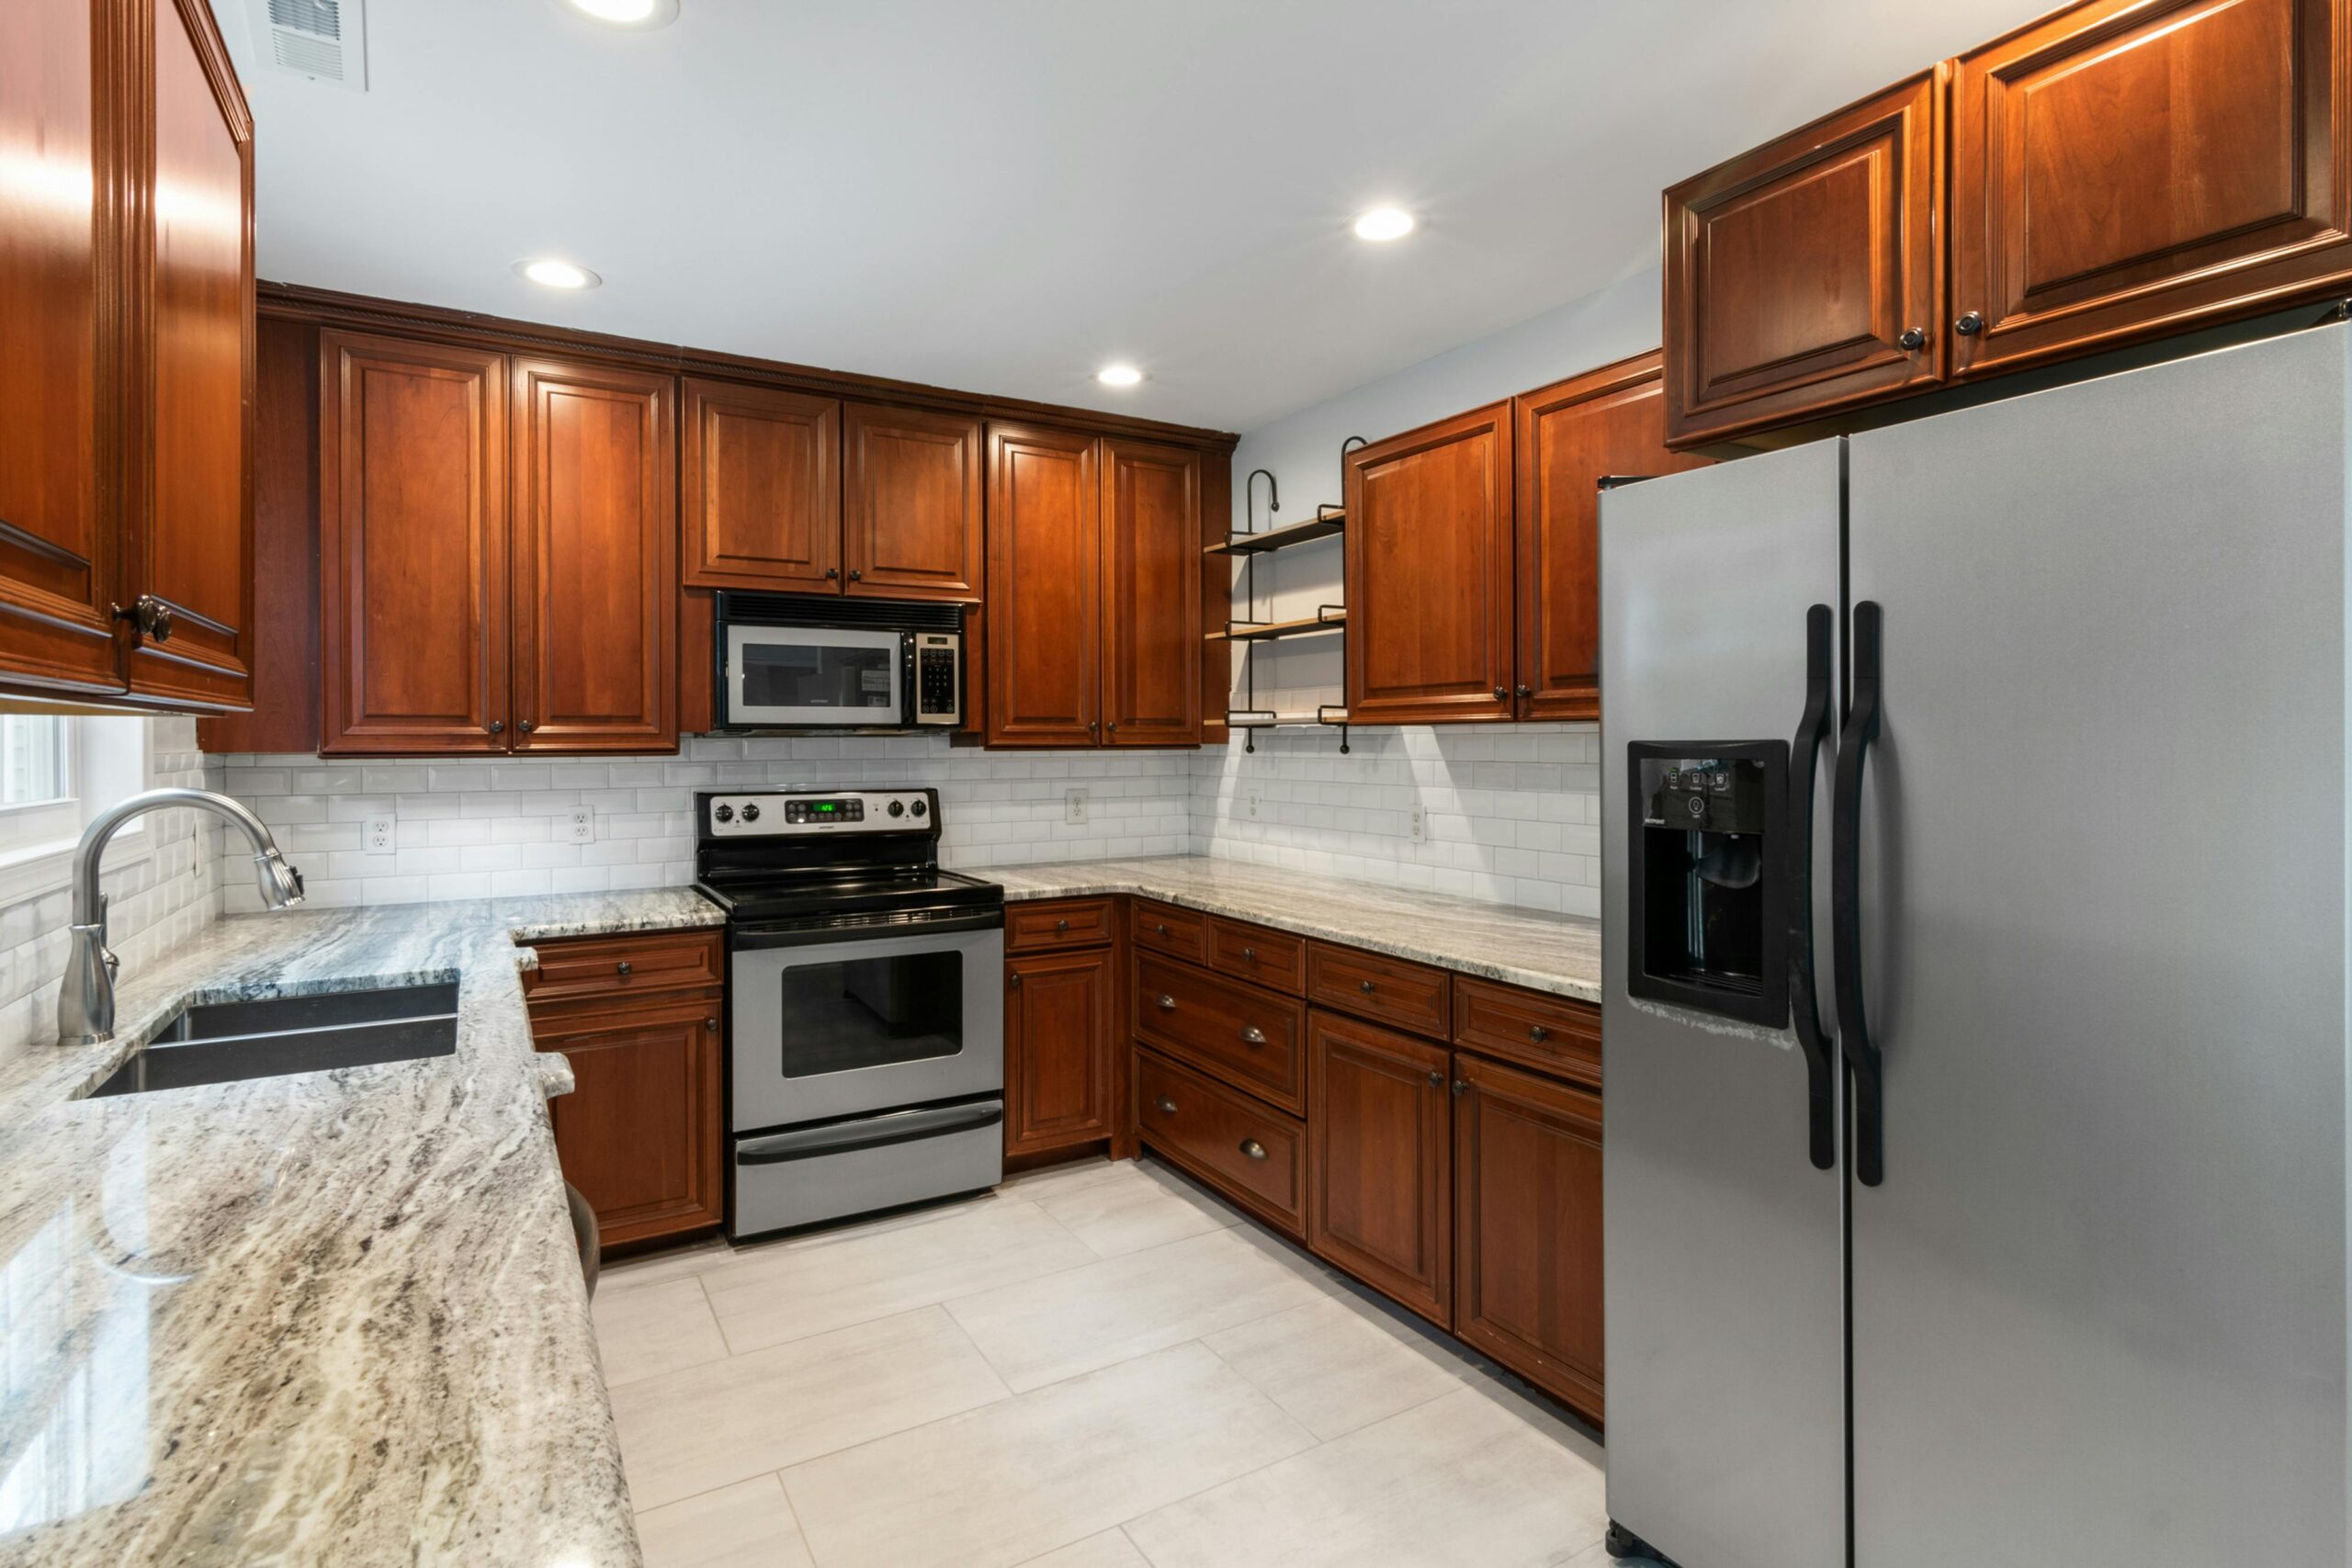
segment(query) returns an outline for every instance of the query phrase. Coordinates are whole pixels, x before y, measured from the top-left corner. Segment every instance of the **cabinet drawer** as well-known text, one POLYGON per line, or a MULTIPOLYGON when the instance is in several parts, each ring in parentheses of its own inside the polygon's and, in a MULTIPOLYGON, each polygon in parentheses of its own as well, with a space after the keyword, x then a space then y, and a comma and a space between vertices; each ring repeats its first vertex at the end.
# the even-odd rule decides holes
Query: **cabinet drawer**
POLYGON ((1296 1001, 1150 954, 1136 955, 1132 1003, 1133 1034, 1237 1087, 1266 1097, 1296 1115, 1305 1111, 1302 1042, 1305 1010, 1296 1001))
POLYGON ((1434 1038, 1446 1039, 1450 1024, 1448 972, 1349 948, 1317 942, 1309 945, 1306 994, 1311 1002, 1434 1038))
POLYGON ((717 930, 690 931, 538 940, 528 943, 537 953, 538 967, 522 974, 526 997, 533 1005, 581 998, 613 998, 716 987, 723 980, 722 937, 717 930))
POLYGON ((1196 963, 1205 962, 1209 916, 1151 900, 1136 899, 1132 906, 1131 940, 1139 948, 1161 952, 1196 963))
POLYGON ((1006 916, 1006 949, 1009 953, 1106 944, 1113 940, 1113 900, 1105 897, 1007 905, 1006 916))
POLYGON ((1304 1235, 1304 1127, 1298 1121, 1152 1052, 1139 1049, 1136 1055, 1136 1123, 1139 1137, 1171 1161, 1229 1195, 1295 1238, 1304 1235))
POLYGON ((1294 995, 1303 994, 1306 976, 1306 940, 1275 931, 1213 916, 1208 920, 1208 963, 1213 968, 1294 995))
POLYGON ((1453 1041, 1458 1045, 1597 1087, 1601 1083, 1600 1019, 1598 1009, 1566 998, 1464 976, 1454 981, 1453 1041))

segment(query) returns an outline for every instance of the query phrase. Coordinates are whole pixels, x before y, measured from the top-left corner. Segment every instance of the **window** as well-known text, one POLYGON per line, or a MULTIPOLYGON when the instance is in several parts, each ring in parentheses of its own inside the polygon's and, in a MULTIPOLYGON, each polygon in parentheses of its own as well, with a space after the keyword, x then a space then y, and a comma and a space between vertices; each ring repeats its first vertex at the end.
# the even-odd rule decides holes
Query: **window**
POLYGON ((62 851, 77 838, 91 816, 143 787, 146 720, 134 717, 103 717, 43 714, 0 714, 0 861, 19 861, 62 851))

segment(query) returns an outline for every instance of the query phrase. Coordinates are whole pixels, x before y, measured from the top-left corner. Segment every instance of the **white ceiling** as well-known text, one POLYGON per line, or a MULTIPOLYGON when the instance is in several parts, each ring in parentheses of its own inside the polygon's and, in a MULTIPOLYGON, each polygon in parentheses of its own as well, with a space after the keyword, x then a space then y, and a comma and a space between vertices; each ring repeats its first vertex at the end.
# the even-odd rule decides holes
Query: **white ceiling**
POLYGON ((1241 431, 1555 307, 1654 263, 1661 186, 2031 17, 2046 0, 685 0, 673 26, 644 34, 597 27, 553 0, 370 0, 365 95, 259 69, 249 25, 266 0, 213 0, 258 120, 258 261, 263 276, 875 374, 1241 431), (606 281, 585 296, 555 295, 514 276, 513 261, 548 253, 581 261, 606 281), (1422 231, 1387 247, 1351 239, 1351 216, 1382 201, 1418 211, 1422 231), (1092 369, 1118 358, 1144 367, 1147 382, 1125 393, 1097 387, 1092 369))

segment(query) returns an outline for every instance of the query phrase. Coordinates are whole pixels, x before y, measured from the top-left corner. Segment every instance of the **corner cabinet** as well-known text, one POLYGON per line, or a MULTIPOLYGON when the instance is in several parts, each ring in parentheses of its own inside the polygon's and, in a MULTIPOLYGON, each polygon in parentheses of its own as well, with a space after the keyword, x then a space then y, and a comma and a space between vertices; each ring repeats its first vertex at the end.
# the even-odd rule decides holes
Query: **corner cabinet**
POLYGON ((0 185, 0 318, 9 324, 0 364, 0 688, 38 695, 120 698, 125 706, 199 711, 242 708, 252 703, 252 495, 255 310, 253 254, 253 122, 209 9, 199 0, 128 6, 81 0, 16 0, 0 17, 0 162, 24 166, 0 185))
POLYGON ((987 742, 1002 747, 1193 746, 1201 740, 1200 581, 1202 457, 1192 449, 1027 427, 992 426, 989 437, 989 490, 987 641, 987 742))

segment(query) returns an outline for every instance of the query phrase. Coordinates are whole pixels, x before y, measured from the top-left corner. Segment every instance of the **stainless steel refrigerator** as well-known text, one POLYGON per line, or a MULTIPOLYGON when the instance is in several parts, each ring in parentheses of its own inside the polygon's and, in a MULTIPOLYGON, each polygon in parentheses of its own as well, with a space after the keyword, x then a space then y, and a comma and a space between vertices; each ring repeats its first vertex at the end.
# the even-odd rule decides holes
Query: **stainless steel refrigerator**
POLYGON ((2347 1416, 2347 506, 2352 504, 2352 327, 2331 326, 1612 490, 1602 498, 1605 1191, 1609 1506, 1616 1535, 1688 1568, 2203 1568, 2243 1562, 2335 1568, 2352 1541, 2347 1416))

